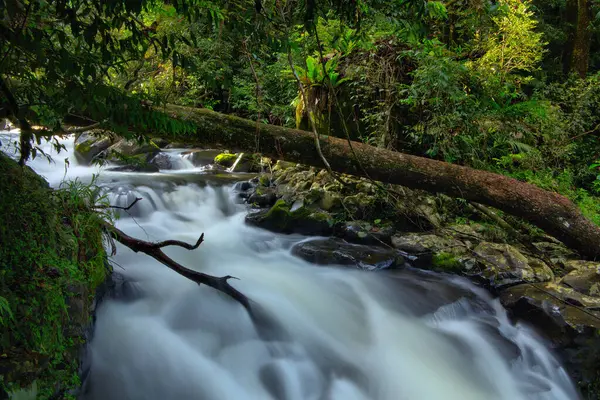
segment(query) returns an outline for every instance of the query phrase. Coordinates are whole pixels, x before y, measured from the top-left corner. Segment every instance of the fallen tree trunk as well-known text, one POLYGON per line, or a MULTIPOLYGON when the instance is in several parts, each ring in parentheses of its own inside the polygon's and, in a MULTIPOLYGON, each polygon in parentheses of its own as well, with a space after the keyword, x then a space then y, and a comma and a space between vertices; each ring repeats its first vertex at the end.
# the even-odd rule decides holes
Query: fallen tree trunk
MULTIPOLYGON (((321 139, 322 151, 333 171, 368 177, 375 180, 433 192, 442 193, 491 206, 534 224, 586 257, 595 258, 600 256, 600 228, 587 219, 576 206, 566 197, 502 175, 374 147, 358 142, 350 142, 338 138, 328 137, 321 139)), ((196 145, 220 145, 227 148, 259 152, 268 156, 324 168, 323 162, 315 148, 315 138, 310 132, 263 124, 233 116, 217 113, 209 110, 175 106, 168 106, 159 109, 173 118, 194 123, 198 129, 194 135, 180 135, 172 139, 196 145)))

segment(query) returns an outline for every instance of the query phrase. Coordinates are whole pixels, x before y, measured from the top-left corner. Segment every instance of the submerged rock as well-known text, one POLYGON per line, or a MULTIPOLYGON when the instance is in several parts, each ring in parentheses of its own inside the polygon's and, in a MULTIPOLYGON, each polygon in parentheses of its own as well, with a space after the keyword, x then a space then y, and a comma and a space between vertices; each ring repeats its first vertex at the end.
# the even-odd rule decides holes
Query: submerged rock
POLYGON ((292 248, 292 254, 312 263, 322 265, 337 265, 352 266, 360 269, 369 270, 377 270, 394 268, 399 267, 404 265, 404 258, 396 251, 379 247, 369 246, 349 243, 341 239, 333 238, 326 239, 314 240, 299 243, 292 248))
POLYGON ((331 217, 328 213, 301 205, 296 207, 288 205, 284 200, 278 200, 269 210, 263 210, 246 215, 246 222, 251 225, 257 226, 271 231, 283 233, 297 233, 307 235, 328 235, 332 233, 333 229, 333 221, 331 217))

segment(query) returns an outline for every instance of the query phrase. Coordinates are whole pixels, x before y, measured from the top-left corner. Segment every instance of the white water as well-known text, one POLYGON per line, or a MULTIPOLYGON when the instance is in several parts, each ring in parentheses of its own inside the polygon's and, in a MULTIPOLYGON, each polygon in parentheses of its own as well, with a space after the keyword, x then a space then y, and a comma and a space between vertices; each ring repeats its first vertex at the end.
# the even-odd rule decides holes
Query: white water
MULTIPOLYGON (((516 400, 521 399, 558 400, 579 398, 568 377, 542 341, 528 327, 511 325, 502 307, 486 293, 459 279, 419 271, 365 272, 333 267, 313 266, 290 255, 289 246, 303 238, 272 234, 244 225, 244 206, 236 202, 232 186, 205 186, 200 184, 202 176, 154 174, 102 173, 102 183, 110 191, 113 204, 128 204, 136 195, 145 198, 131 210, 135 218, 124 215, 117 225, 127 233, 147 240, 178 239, 193 243, 202 231, 206 241, 195 251, 167 247, 166 252, 182 264, 215 275, 232 275, 241 279, 231 283, 251 299, 255 315, 252 320, 240 305, 212 289, 198 286, 148 258, 119 246, 115 269, 129 280, 124 298, 105 301, 98 311, 95 334, 90 347, 90 372, 85 384, 84 400, 180 400, 191 399, 364 400, 516 400)), ((63 154, 53 166, 38 158, 30 164, 56 187, 64 176, 63 154)), ((70 140, 65 141, 72 162, 66 176, 89 180, 98 168, 76 166, 70 140)))

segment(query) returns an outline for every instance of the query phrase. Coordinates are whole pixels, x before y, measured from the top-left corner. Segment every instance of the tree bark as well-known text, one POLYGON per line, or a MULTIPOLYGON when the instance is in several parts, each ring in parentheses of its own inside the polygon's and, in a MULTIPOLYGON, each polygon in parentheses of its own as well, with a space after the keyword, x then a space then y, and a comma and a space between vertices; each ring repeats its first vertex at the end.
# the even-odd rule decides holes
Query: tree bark
POLYGON ((569 26, 569 32, 568 39, 563 56, 563 65, 565 73, 575 72, 582 78, 586 77, 588 69, 590 48, 592 36, 590 25, 593 19, 592 5, 590 0, 567 0, 565 12, 565 20, 569 26))
MULTIPOLYGON (((566 197, 502 175, 374 147, 358 142, 351 142, 330 136, 321 140, 322 151, 334 171, 368 177, 375 180, 449 195, 488 205, 523 219, 541 228, 581 254, 590 258, 600 257, 600 228, 587 219, 576 206, 566 197)), ((278 126, 261 124, 248 120, 207 110, 176 106, 168 106, 158 109, 174 118, 194 123, 197 128, 196 134, 171 136, 176 141, 197 145, 221 145, 227 148, 259 152, 277 159, 298 162, 318 167, 325 167, 316 149, 312 133, 278 126), (256 148, 256 135, 260 135, 260 148, 256 148)))

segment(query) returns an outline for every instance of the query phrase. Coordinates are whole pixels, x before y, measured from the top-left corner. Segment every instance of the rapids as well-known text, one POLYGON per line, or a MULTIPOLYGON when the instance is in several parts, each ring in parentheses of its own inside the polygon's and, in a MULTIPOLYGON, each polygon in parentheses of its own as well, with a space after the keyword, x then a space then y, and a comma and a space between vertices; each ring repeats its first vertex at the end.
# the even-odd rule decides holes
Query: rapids
MULTIPOLYGON (((568 400, 580 398, 565 371, 544 342, 527 325, 512 324, 498 301, 463 279, 409 268, 394 271, 366 272, 339 267, 314 266, 291 255, 290 247, 307 237, 278 235, 245 225, 246 206, 239 201, 233 181, 220 182, 185 160, 180 151, 170 150, 170 157, 180 157, 179 170, 147 174, 109 172, 97 167, 79 166, 74 156, 72 138, 61 140, 68 150, 56 155, 47 144, 46 151, 54 156, 54 164, 39 156, 28 164, 57 188, 64 178, 89 181, 96 173, 112 204, 127 205, 138 195, 144 199, 116 222, 127 233, 146 240, 178 239, 193 243, 203 231, 206 240, 195 252, 172 247, 164 251, 183 265, 216 275, 232 275, 240 279, 231 283, 252 300, 253 316, 225 295, 190 282, 148 257, 119 246, 113 261, 114 270, 126 278, 117 296, 103 301, 97 312, 94 332, 85 361, 87 368, 81 400, 221 400, 226 399, 329 400, 568 400), (71 167, 65 168, 63 159, 67 158, 71 167)), ((2 151, 10 152, 11 134, 1 133, 2 151)))

